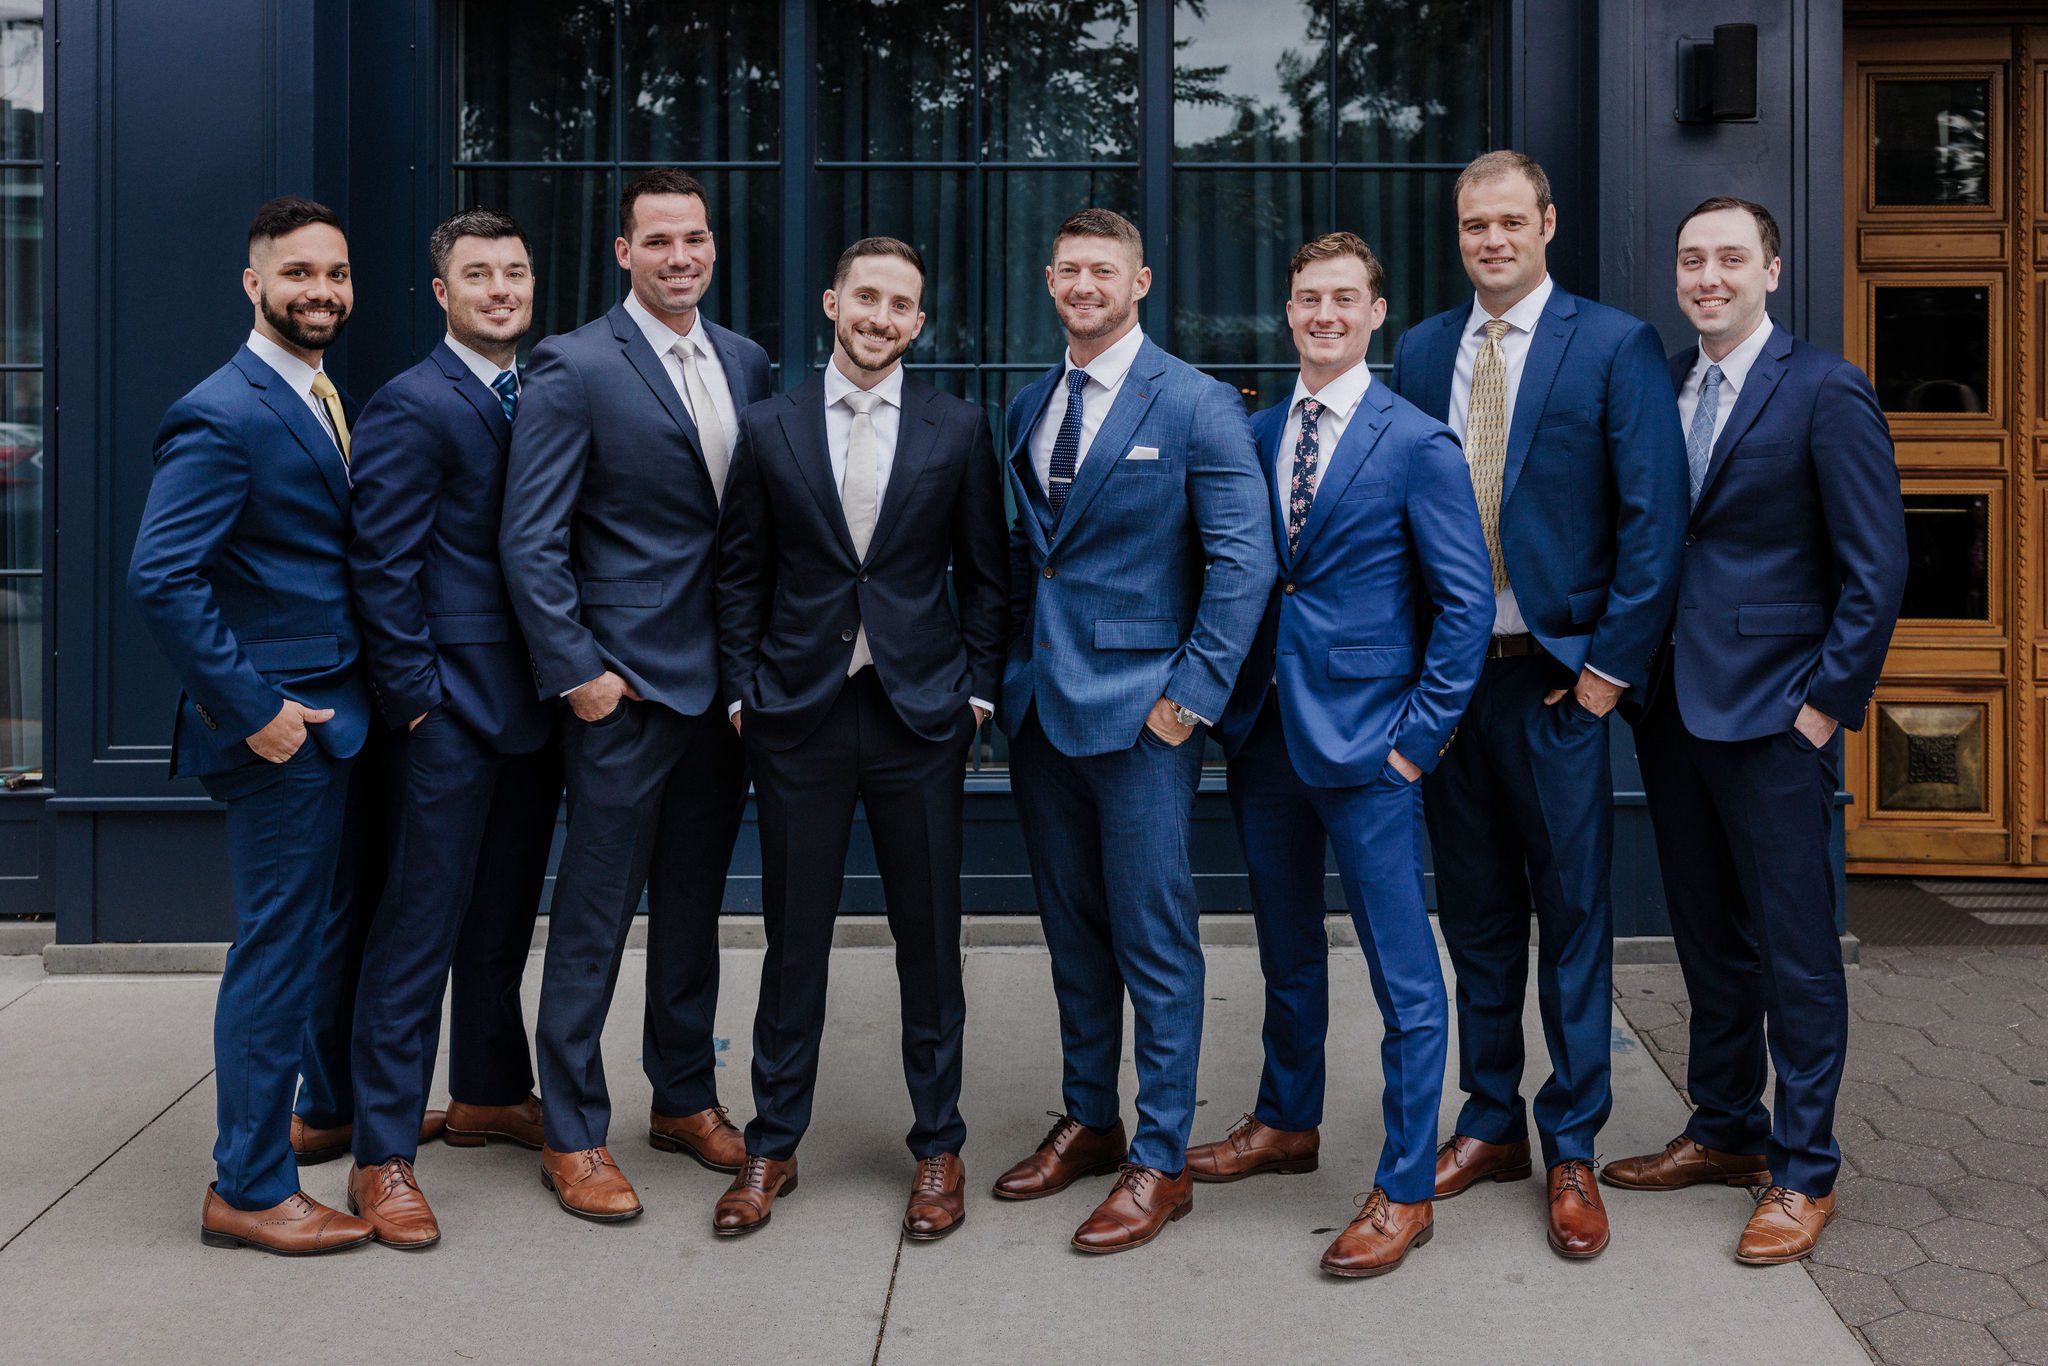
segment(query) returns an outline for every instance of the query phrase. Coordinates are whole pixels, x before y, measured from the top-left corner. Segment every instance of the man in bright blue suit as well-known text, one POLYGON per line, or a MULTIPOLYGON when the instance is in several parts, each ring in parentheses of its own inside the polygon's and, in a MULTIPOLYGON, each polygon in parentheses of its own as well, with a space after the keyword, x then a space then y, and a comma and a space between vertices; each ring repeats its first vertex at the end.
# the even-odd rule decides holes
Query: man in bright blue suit
POLYGON ((1522 153, 1500 150, 1475 159, 1454 185, 1461 255, 1476 299, 1409 329, 1397 348, 1391 386, 1461 435, 1492 563, 1496 615, 1486 661, 1454 747, 1425 783, 1425 810, 1435 864, 1439 921, 1457 978, 1461 1086, 1468 1097, 1437 1163, 1436 1196, 1452 1198, 1480 1179, 1517 1180, 1532 1173, 1521 1081, 1530 909, 1538 924, 1538 999, 1553 1072, 1533 1103, 1549 1184, 1548 1242, 1562 1257, 1594 1257, 1608 1245, 1608 1223, 1591 1168, 1597 1135, 1610 1110, 1612 782, 1605 717, 1627 689, 1642 687, 1670 610, 1684 525, 1683 449, 1659 339, 1647 323, 1557 288, 1544 264, 1557 216, 1543 168, 1522 153))
POLYGON ((1738 1261, 1768 1266, 1808 1256, 1833 1213, 1840 1151, 1831 1127, 1846 1054, 1848 1019, 1830 842, 1842 766, 1840 728, 1860 729, 1879 678, 1904 592, 1907 552, 1899 479, 1889 430, 1869 381, 1855 366, 1776 327, 1765 310, 1779 279, 1779 228, 1764 206, 1725 196, 1706 200, 1683 219, 1677 235, 1677 295, 1699 342, 1669 359, 1686 446, 1691 505, 1675 619, 1655 672, 1637 742, 1675 939, 1692 1006, 1687 1088, 1695 1108, 1686 1130, 1661 1152, 1607 1163, 1602 1179, 1626 1189, 1667 1190, 1704 1183, 1766 1186, 1737 1244, 1738 1261), (1778 1079, 1774 1107, 1762 1103, 1768 1060, 1778 1079))
POLYGON ((506 461, 518 400, 515 346, 531 324, 534 283, 526 236, 507 215, 480 208, 461 212, 437 227, 428 241, 435 296, 446 312, 447 334, 429 356, 385 385, 365 407, 354 438, 351 574, 375 701, 392 736, 396 818, 382 900, 368 930, 352 1028, 355 1106, 349 1200, 385 1244, 418 1249, 438 1240, 440 1228, 412 1170, 438 1049, 443 999, 453 970, 449 1071, 451 1142, 474 1146, 496 1135, 538 1149, 543 1138, 519 995, 561 793, 557 702, 536 697, 527 648, 512 616, 497 548, 506 461))
POLYGON ((1079 1251, 1112 1253, 1143 1245, 1193 1204, 1185 1148, 1194 1107, 1204 970, 1189 853, 1189 823, 1202 760, 1199 731, 1222 714, 1276 572, 1268 501, 1239 395, 1150 344, 1138 326, 1136 306, 1150 285, 1138 229, 1117 213, 1092 207, 1069 217, 1056 234, 1046 280, 1068 341, 1065 361, 1020 393, 1009 409, 1010 471, 1018 508, 1011 534, 1011 634, 997 719, 1012 741, 1013 783, 1051 958, 1062 1027, 1064 1113, 1035 1152, 998 1178, 995 1195, 1018 1200, 1055 1194, 1083 1175, 1124 1167, 1112 1191, 1072 1238, 1079 1251), (1127 1146, 1117 1091, 1125 992, 1136 1014, 1139 1128, 1127 1146))
POLYGON ((217 1176, 202 1205, 202 1239, 298 1256, 359 1245, 372 1237, 369 1225, 303 1194, 289 1135, 293 1096, 321 983, 337 975, 349 905, 338 879, 351 768, 372 724, 347 576, 349 409, 321 364, 353 306, 347 242, 334 213, 306 199, 282 198, 264 205, 250 225, 243 285, 254 308, 254 329, 233 358, 170 408, 157 435, 154 474, 131 559, 127 590, 184 684, 174 722, 172 776, 197 778, 226 809, 236 924, 215 1007, 217 1176))
POLYGON ((1318 1166, 1329 1002, 1324 849, 1331 843, 1385 1026, 1381 1048, 1385 1139, 1368 1201, 1322 1258, 1325 1271, 1345 1278, 1384 1275, 1432 1233, 1433 1154, 1447 1040, 1447 1002, 1424 897, 1421 776, 1441 758, 1478 676, 1494 615, 1489 564, 1466 463, 1451 431, 1372 379, 1365 357, 1386 311, 1383 268, 1363 239, 1344 231, 1307 242, 1291 260, 1287 316, 1302 366, 1292 397, 1251 420, 1274 508, 1273 532, 1282 572, 1216 735, 1230 761, 1229 791, 1250 881, 1266 988, 1265 1061, 1257 1104, 1224 1139, 1189 1150, 1195 1180, 1233 1181, 1262 1172, 1310 1172, 1318 1166))

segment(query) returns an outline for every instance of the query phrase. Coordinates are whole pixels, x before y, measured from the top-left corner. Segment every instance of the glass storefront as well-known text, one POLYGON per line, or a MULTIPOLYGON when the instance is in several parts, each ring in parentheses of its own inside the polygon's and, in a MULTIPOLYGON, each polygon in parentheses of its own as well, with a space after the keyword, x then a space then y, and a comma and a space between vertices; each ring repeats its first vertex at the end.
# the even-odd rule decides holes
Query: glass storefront
POLYGON ((0 0, 0 780, 41 772, 43 766, 44 590, 44 249, 45 66, 43 0, 0 0))

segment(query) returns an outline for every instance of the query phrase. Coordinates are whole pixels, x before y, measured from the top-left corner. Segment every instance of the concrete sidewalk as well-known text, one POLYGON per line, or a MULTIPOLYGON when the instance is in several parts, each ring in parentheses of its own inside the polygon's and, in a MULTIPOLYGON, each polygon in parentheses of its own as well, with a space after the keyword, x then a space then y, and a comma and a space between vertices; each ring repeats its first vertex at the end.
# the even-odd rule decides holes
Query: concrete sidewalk
MULTIPOLYGON (((893 965, 885 949, 838 952, 816 1120, 802 1152, 802 1184, 758 1234, 728 1242, 710 1234, 710 1208, 727 1179, 648 1148, 639 1136, 650 1093, 637 1067, 643 959, 629 956, 605 1040, 615 1094, 614 1150, 648 1209, 626 1226, 592 1226, 561 1213, 538 1180, 536 1155, 511 1147, 424 1150, 418 1173, 444 1224, 443 1244, 419 1255, 376 1247, 305 1261, 202 1248, 196 1228, 213 1133, 210 1030, 214 980, 206 977, 44 977, 36 959, 0 959, 0 1357, 9 1362, 265 1363, 282 1361, 952 1363, 980 1361, 1209 1362, 1248 1358, 1305 1362, 1865 1362, 1865 1355, 1802 1268, 1743 1269, 1730 1256, 1748 1201, 1726 1188, 1647 1197, 1607 1191, 1615 1232, 1611 1250, 1591 1263, 1564 1262, 1544 1244, 1542 1181, 1483 1187, 1439 1207, 1436 1239, 1388 1279, 1339 1283, 1317 1272, 1319 1252, 1351 1216, 1379 1143, 1376 1014, 1357 950, 1333 953, 1332 1092, 1320 1172, 1198 1188, 1195 1211, 1146 1249, 1107 1259, 1073 1254, 1065 1241, 1107 1182, 1019 1206, 988 1199, 987 1182, 1041 1137, 1059 1093, 1058 1025, 1043 952, 984 948, 967 952, 969 1218, 955 1236, 934 1245, 905 1243, 897 1227, 913 1168, 901 1141, 910 1117, 899 1070, 893 965)), ((1211 948, 1197 1141, 1219 1136, 1253 1099, 1259 1064, 1260 980, 1255 950, 1211 948)), ((1608 1154, 1653 1150, 1683 1126, 1684 1105, 1618 1014, 1614 1034, 1616 1111, 1602 1138, 1608 1154)), ((726 952, 721 1094, 744 1121, 758 951, 726 952)), ((308 1168, 308 1192, 339 1204, 346 1165, 308 1168)), ((1531 1007, 1530 1057, 1544 1057, 1531 1007)))

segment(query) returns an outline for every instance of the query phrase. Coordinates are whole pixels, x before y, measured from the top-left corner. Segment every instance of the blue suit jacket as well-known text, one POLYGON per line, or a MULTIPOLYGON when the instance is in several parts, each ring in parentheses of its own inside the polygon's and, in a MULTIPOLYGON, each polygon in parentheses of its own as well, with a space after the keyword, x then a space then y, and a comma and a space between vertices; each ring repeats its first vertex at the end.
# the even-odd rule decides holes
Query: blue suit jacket
MULTIPOLYGON (((688 716, 722 703, 714 605, 720 509, 694 423, 657 355, 621 302, 602 318, 538 345, 526 373, 507 474, 499 549, 513 605, 532 655, 541 697, 558 696, 611 668, 645 698, 688 716)), ((737 410, 770 395, 771 373, 767 355, 757 344, 704 320, 737 410)))
MULTIPOLYGON (((1688 496, 1684 448, 1661 346, 1652 328, 1636 318, 1554 287, 1530 343, 1510 424, 1500 530, 1508 577, 1528 627, 1546 651, 1575 672, 1587 665, 1633 686, 1646 682, 1674 600, 1688 496)), ((1457 349, 1471 306, 1465 305, 1419 323, 1400 338, 1391 379, 1394 389, 1433 417, 1448 421, 1457 349)))
MULTIPOLYGON (((1907 557, 1899 476, 1887 423, 1869 381, 1856 367, 1773 326, 1715 445, 1685 543, 1672 648, 1658 683, 1674 687, 1687 730, 1704 739, 1734 741, 1787 732, 1805 702, 1852 730, 1861 726, 1882 668, 1904 591, 1907 557)), ((1691 347, 1668 361, 1673 387, 1681 386, 1699 354, 1691 347)))
POLYGON ((1336 448, 1327 455, 1295 555, 1287 555, 1286 514, 1276 483, 1279 446, 1288 425, 1288 402, 1266 409, 1251 420, 1264 469, 1283 581, 1274 589, 1217 737, 1232 758, 1248 738, 1270 689, 1277 687, 1289 755, 1302 782, 1321 787, 1357 787, 1376 777, 1393 748, 1425 771, 1435 767, 1478 680, 1494 618, 1491 572, 1466 462, 1452 432, 1376 381, 1368 387, 1336 448))
POLYGON ((1029 441, 1064 370, 1058 365, 1019 394, 1009 407, 1010 467, 1018 510, 1012 526, 1010 637, 998 720, 1014 736, 1034 703, 1046 737, 1064 754, 1080 756, 1124 750, 1137 743, 1146 715, 1162 695, 1212 720, 1221 717, 1276 573, 1270 507, 1241 401, 1235 390, 1168 355, 1148 339, 1144 341, 1078 472, 1060 517, 1054 520, 1029 454, 1029 441), (1130 459, 1139 446, 1156 449, 1157 459, 1130 459))
POLYGON ((360 640, 350 604, 346 558, 350 499, 349 472, 325 427, 274 370, 246 347, 169 409, 156 436, 154 473, 131 558, 127 590, 184 684, 174 723, 172 776, 204 777, 261 761, 244 742, 274 719, 286 699, 336 712, 331 721, 308 728, 313 741, 335 757, 353 756, 365 742, 371 705, 360 665, 360 640))
POLYGON ((538 699, 527 649, 513 617, 497 550, 510 426, 497 395, 443 342, 425 359, 391 380, 370 400, 354 430, 352 455, 354 535, 348 552, 356 607, 362 627, 372 689, 387 724, 400 728, 428 711, 443 707, 503 753, 531 752, 547 742, 557 708, 538 699))

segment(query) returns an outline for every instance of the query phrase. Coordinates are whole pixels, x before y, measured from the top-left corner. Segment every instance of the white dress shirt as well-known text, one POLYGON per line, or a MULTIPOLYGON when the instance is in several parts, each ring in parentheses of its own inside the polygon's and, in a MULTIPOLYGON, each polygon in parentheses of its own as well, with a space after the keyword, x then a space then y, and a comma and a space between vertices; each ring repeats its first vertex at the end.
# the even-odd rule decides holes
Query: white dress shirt
POLYGON ((496 378, 508 369, 514 370, 515 378, 515 392, 518 386, 516 367, 501 367, 477 351, 458 340, 451 333, 444 336, 444 340, 454 354, 478 380, 488 388, 494 388, 496 378))
POLYGON ((1086 366, 1076 366, 1070 352, 1065 357, 1065 364, 1042 417, 1030 438, 1030 454, 1042 489, 1050 489, 1050 472, 1053 449, 1066 415, 1068 402, 1067 376, 1077 369, 1085 370, 1089 378, 1083 390, 1083 408, 1080 439, 1075 465, 1077 474, 1144 341, 1142 329, 1135 327, 1086 366))
POLYGON ((1681 429, 1689 434, 1708 367, 1717 363, 1723 373, 1718 393, 1718 406, 1713 425, 1713 439, 1718 441, 1727 423, 1748 375, 1772 331, 1772 322, 1766 315, 1751 335, 1739 344, 1720 362, 1713 362, 1702 348, 1680 391, 1678 400, 1681 429))
MULTIPOLYGON (((1535 326, 1555 287, 1548 274, 1536 288, 1501 316, 1510 328, 1499 342, 1506 370, 1505 402, 1508 438, 1511 444, 1516 401, 1535 326)), ((1485 324, 1494 318, 1475 297, 1455 360, 1448 423, 1463 442, 1466 436, 1470 395, 1478 354, 1484 339, 1485 324)), ((1511 584, 1496 594, 1495 635, 1512 635, 1528 632, 1511 584)))
POLYGON ((315 378, 320 372, 275 342, 252 329, 246 343, 254 354, 277 373, 308 407, 322 428, 335 443, 336 451, 340 452, 340 444, 331 416, 322 400, 313 396, 312 387, 315 378))
POLYGON ((728 453, 735 447, 738 434, 737 413, 722 364, 704 326, 701 311, 694 315, 690 332, 680 335, 650 311, 629 290, 624 306, 662 362, 691 420, 701 428, 706 417, 696 412, 689 396, 683 366, 673 349, 679 340, 696 354, 698 372, 709 392, 725 436, 728 453))
POLYGON ((1318 419, 1318 463, 1316 490, 1320 490, 1322 478, 1350 420, 1372 383, 1368 364, 1363 360, 1325 386, 1321 392, 1312 394, 1303 378, 1298 378, 1294 388, 1276 462, 1276 480, 1283 535, 1286 529, 1286 510, 1290 501, 1296 451, 1301 433, 1303 400, 1314 397, 1323 407, 1318 419))

